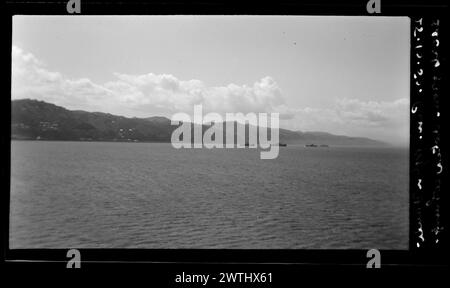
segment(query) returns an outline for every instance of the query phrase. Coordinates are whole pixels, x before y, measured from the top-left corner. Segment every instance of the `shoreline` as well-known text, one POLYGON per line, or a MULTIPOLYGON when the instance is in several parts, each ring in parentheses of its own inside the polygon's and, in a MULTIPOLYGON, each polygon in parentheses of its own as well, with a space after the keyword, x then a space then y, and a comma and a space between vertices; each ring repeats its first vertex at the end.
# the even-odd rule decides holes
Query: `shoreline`
MULTIPOLYGON (((171 144, 171 142, 163 141, 124 141, 102 140, 66 140, 44 139, 23 139, 11 138, 11 142, 15 141, 26 142, 68 142, 91 143, 124 143, 137 144, 141 143, 150 144, 171 144)), ((362 146, 354 145, 330 145, 327 147, 305 147, 305 144, 301 143, 288 143, 287 147, 282 147, 285 149, 291 147, 301 147, 305 149, 312 150, 324 150, 332 148, 356 148, 379 149, 397 149, 408 150, 411 148, 409 147, 388 145, 390 146, 368 146, 360 145, 362 146), (313 149, 318 148, 320 149, 313 149)), ((256 148, 242 147, 245 148, 254 149, 256 148)))

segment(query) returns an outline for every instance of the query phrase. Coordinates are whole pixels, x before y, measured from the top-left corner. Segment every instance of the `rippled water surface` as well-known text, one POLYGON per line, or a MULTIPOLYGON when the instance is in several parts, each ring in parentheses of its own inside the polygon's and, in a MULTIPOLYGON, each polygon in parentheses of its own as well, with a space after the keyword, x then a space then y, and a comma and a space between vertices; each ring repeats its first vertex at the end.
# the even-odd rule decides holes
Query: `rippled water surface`
POLYGON ((409 202, 408 183, 408 151, 394 148, 307 148, 299 146, 280 147, 280 156, 274 160, 260 160, 258 151, 254 149, 175 149, 169 144, 77 142, 13 141, 11 145, 11 187, 10 248, 17 248, 210 248, 265 249, 353 248, 408 249, 409 202))

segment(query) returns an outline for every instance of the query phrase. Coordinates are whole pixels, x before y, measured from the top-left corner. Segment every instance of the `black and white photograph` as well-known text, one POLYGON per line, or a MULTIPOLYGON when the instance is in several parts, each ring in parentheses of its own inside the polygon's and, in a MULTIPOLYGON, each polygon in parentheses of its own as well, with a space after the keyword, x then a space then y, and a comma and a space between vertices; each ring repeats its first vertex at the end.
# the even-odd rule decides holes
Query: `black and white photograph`
POLYGON ((365 249, 408 250, 410 241, 410 97, 411 21, 410 17, 217 15, 127 16, 43 16, 15 15, 12 20, 11 79, 11 155, 9 249, 67 249, 71 248, 160 249, 365 249))

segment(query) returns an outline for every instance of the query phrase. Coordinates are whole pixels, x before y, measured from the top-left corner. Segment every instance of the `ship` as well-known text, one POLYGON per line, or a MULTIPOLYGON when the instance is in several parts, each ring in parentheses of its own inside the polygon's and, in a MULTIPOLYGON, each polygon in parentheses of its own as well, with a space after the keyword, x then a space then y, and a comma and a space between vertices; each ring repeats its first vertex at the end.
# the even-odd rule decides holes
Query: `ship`
POLYGON ((325 144, 319 144, 321 145, 313 144, 306 144, 305 147, 329 147, 329 145, 325 144))
MULTIPOLYGON (((274 144, 274 146, 287 147, 287 144, 285 143, 277 143, 279 144, 274 144)), ((256 147, 256 145, 250 145, 249 143, 245 143, 245 147, 256 147)))

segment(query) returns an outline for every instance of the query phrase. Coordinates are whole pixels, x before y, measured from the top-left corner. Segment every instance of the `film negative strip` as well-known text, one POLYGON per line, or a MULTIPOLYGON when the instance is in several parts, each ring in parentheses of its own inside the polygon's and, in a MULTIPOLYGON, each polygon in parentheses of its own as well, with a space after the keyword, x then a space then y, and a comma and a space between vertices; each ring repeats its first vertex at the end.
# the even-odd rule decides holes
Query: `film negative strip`
POLYGON ((441 236, 444 230, 442 218, 442 195, 441 184, 444 167, 441 150, 441 110, 440 99, 442 95, 442 58, 440 18, 422 17, 412 19, 412 45, 411 63, 413 78, 411 88, 411 170, 411 220, 411 248, 437 248, 442 245, 441 236))
MULTIPOLYGON (((446 159, 448 152, 444 138, 445 119, 447 118, 444 102, 447 93, 448 79, 448 52, 446 20, 440 16, 429 16, 439 8, 433 7, 423 13, 417 13, 418 6, 411 5, 413 13, 401 5, 396 6, 376 1, 359 1, 356 6, 352 3, 339 7, 335 5, 280 5, 276 10, 266 6, 253 9, 215 5, 212 12, 205 9, 198 14, 247 14, 252 10, 255 14, 332 15, 343 15, 366 16, 366 4, 373 8, 369 15, 396 16, 410 16, 410 95, 409 198, 409 251, 396 251, 372 249, 368 251, 324 250, 295 249, 291 250, 243 250, 239 251, 211 250, 119 249, 63 249, 8 249, 8 234, 5 239, 6 258, 11 261, 22 260, 57 263, 54 266, 82 267, 87 263, 98 263, 111 262, 125 264, 133 262, 152 263, 184 263, 188 262, 203 263, 223 262, 260 263, 279 263, 324 265, 343 265, 365 267, 367 261, 377 268, 384 265, 411 265, 424 266, 444 263, 439 253, 448 249, 448 223, 445 218, 448 214, 447 178, 448 163, 446 159), (423 258, 415 258, 416 252, 431 255, 427 262, 422 262, 423 258)), ((82 15, 149 14, 170 15, 169 11, 178 11, 174 14, 196 14, 194 9, 186 6, 149 4, 137 0, 134 4, 119 4, 111 2, 107 6, 100 2, 81 2, 81 9, 66 10, 69 1, 55 1, 46 5, 21 3, 12 6, 9 17, 18 14, 54 14, 59 15, 78 14, 82 15)), ((10 103, 6 103, 5 122, 10 121, 10 103)), ((9 195, 5 195, 7 205, 4 216, 9 217, 9 195)), ((5 222, 6 231, 10 232, 8 218, 5 222)), ((3 139, 7 146, 12 139, 3 139)), ((8 41, 8 50, 12 46, 8 41)), ((4 128, 11 129, 10 124, 4 128)), ((10 161, 10 154, 6 158, 10 161)), ((78 17, 74 15, 66 17, 78 17)), ((9 176, 9 170, 5 175, 9 176)))

